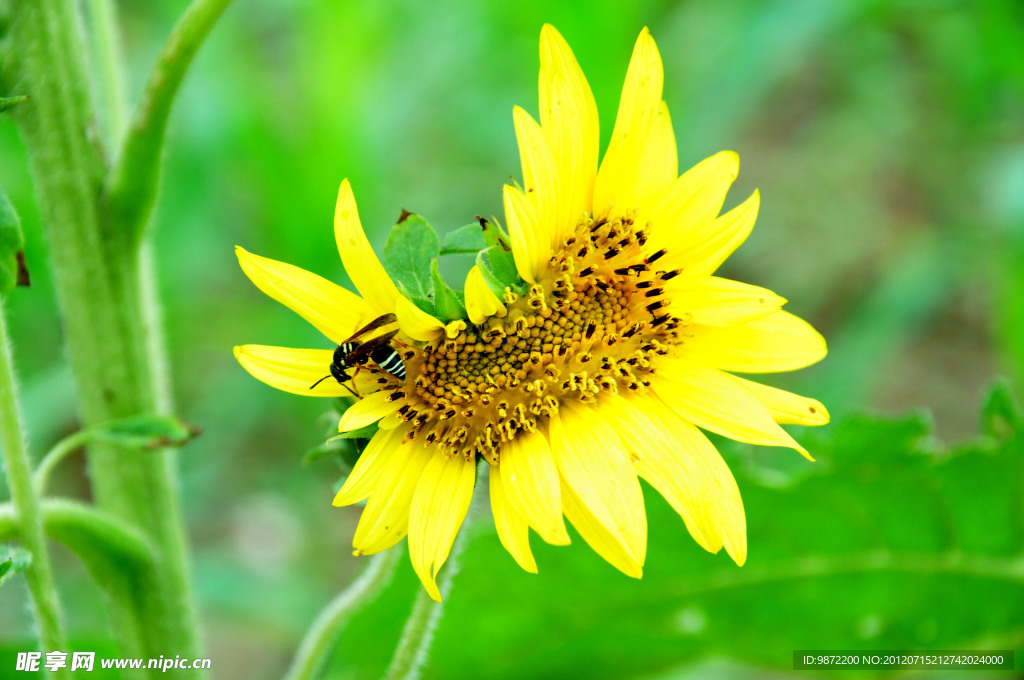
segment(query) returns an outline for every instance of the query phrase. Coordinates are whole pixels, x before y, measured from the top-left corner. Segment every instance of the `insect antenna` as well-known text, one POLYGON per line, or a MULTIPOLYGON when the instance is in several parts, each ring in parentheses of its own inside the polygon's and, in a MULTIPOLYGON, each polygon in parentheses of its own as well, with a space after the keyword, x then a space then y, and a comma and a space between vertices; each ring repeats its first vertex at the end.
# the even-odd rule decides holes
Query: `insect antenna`
POLYGON ((315 382, 314 384, 310 386, 310 390, 314 389, 315 387, 328 378, 333 377, 331 376, 333 375, 329 374, 328 375, 315 382))

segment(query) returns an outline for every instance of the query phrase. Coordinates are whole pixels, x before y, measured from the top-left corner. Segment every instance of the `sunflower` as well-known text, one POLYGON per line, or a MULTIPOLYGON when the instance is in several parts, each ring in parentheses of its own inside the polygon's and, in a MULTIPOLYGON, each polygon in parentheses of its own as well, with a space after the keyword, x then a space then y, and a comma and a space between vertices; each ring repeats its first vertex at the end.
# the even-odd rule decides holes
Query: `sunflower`
POLYGON ((370 320, 395 317, 399 328, 391 346, 403 363, 400 372, 370 362, 345 383, 328 379, 309 389, 332 365, 332 350, 247 346, 235 348, 237 358, 253 376, 279 389, 303 395, 344 396, 352 389, 361 397, 340 417, 340 432, 370 427, 374 432, 333 504, 366 503, 353 540, 356 555, 382 552, 407 536, 412 564, 431 597, 441 599, 435 581, 469 508, 479 461, 487 461, 491 509, 500 541, 524 570, 538 571, 529 544, 529 528, 550 544, 569 544, 565 518, 596 552, 627 575, 641 578, 646 550, 646 519, 640 476, 667 499, 700 546, 713 553, 723 548, 741 566, 746 558, 745 518, 737 484, 704 430, 743 442, 804 450, 779 424, 821 425, 829 420, 821 403, 733 375, 794 370, 825 357, 825 341, 810 325, 782 309, 785 300, 765 289, 712 275, 751 232, 760 203, 757 192, 728 212, 719 214, 739 167, 736 153, 720 152, 679 176, 673 130, 662 94, 663 72, 658 49, 646 28, 640 33, 631 59, 610 144, 598 165, 598 117, 593 95, 567 43, 549 24, 540 35, 540 122, 517 106, 512 113, 522 161, 523 185, 503 187, 506 226, 517 283, 501 288, 486 267, 473 266, 464 284, 465 319, 441 320, 410 300, 393 282, 365 238, 349 182, 341 184, 335 217, 336 241, 345 267, 360 296, 301 269, 237 249, 243 270, 262 291, 295 310, 337 345, 370 320))

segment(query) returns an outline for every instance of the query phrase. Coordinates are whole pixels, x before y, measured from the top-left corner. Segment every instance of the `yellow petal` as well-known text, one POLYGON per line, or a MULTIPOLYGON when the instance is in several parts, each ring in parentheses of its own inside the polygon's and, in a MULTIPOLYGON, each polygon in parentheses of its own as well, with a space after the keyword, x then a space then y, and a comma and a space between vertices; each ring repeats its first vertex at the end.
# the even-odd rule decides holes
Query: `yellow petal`
POLYGON ((651 212, 654 225, 654 233, 657 238, 672 239, 673 245, 692 245, 704 238, 702 228, 719 214, 729 188, 737 177, 739 169, 739 156, 733 151, 722 151, 702 161, 677 178, 651 212))
POLYGON ((817 426, 827 424, 830 419, 828 412, 822 404, 816 400, 808 398, 786 391, 748 380, 733 376, 737 380, 741 382, 768 410, 776 422, 782 424, 795 424, 811 426, 817 426))
POLYGON ((478 266, 474 265, 469 272, 466 279, 464 291, 465 305, 470 321, 477 325, 481 324, 488 318, 497 314, 502 314, 506 311, 506 307, 491 290, 488 286, 478 266))
POLYGON ((561 497, 565 516, 590 547, 613 566, 627 575, 638 579, 642 578, 642 562, 635 557, 623 541, 619 532, 612 532, 604 525, 563 480, 561 497))
POLYGON ((516 509, 509 500, 498 470, 493 465, 490 470, 490 482, 489 487, 492 512, 498 536, 501 543, 523 569, 531 573, 537 573, 538 569, 529 544, 529 526, 526 520, 516 509))
POLYGON ((397 299, 395 312, 399 326, 404 333, 414 340, 428 342, 437 338, 444 332, 444 324, 431 315, 423 311, 408 299, 400 295, 397 299))
MULTIPOLYGON (((619 543, 637 565, 643 565, 646 553, 646 519, 642 494, 636 474, 615 429, 600 414, 600 410, 585 406, 576 407, 564 401, 560 413, 550 421, 550 440, 552 452, 562 480, 563 509, 566 505, 564 497, 566 488, 570 488, 593 517, 606 531, 610 539, 619 543)), ((581 535, 590 542, 581 528, 581 535)))
POLYGON ((687 329, 690 334, 684 347, 684 356, 687 360, 725 370, 746 373, 763 373, 795 370, 813 364, 825 357, 827 350, 824 338, 805 321, 781 309, 770 315, 747 323, 730 326, 691 326, 687 329))
POLYGON ((759 192, 755 190, 749 198, 734 209, 712 221, 699 224, 692 228, 687 228, 664 235, 673 241, 667 245, 669 252, 662 265, 666 268, 682 269, 693 276, 710 275, 746 240, 754 226, 759 208, 759 192))
POLYGON ((346 506, 369 498, 387 468, 386 461, 390 460, 395 450, 401 443, 407 430, 378 430, 363 449, 342 487, 333 500, 333 506, 346 506))
POLYGON ((243 271, 261 291, 296 312, 334 342, 338 343, 350 336, 362 320, 368 318, 371 312, 364 300, 347 290, 323 278, 295 266, 255 255, 236 245, 236 254, 243 271))
POLYGON ((672 506, 681 516, 694 539, 710 552, 716 552, 724 545, 737 564, 742 565, 746 557, 746 530, 744 513, 739 491, 732 474, 711 442, 692 424, 676 415, 659 399, 647 397, 613 400, 614 408, 609 411, 619 422, 623 431, 631 433, 627 440, 633 462, 639 475, 645 478, 672 506))
POLYGON ((517 188, 506 185, 503 189, 503 198, 507 224, 514 259, 519 275, 527 282, 534 283, 537 277, 547 267, 541 258, 547 257, 550 249, 548 244, 539 242, 539 234, 533 209, 521 191, 517 188))
POLYGON ((468 327, 463 320, 459 319, 449 322, 445 327, 445 331, 447 338, 452 339, 456 338, 463 331, 468 327))
POLYGON ((603 217, 614 211, 618 214, 637 207, 639 195, 637 182, 641 175, 639 164, 649 135, 662 101, 663 71, 661 58, 653 39, 645 26, 637 39, 624 84, 618 113, 609 146, 599 169, 594 191, 594 215, 603 217))
POLYGON ((591 212, 593 187, 597 169, 599 138, 598 112, 592 92, 573 54, 563 38, 554 27, 546 23, 541 31, 539 89, 540 121, 558 167, 559 198, 557 220, 552 229, 552 237, 557 243, 569 236, 583 214, 591 212))
POLYGON ((378 428, 384 430, 391 430, 397 428, 407 422, 402 416, 396 413, 392 413, 387 415, 378 422, 378 428))
POLYGON ((419 442, 411 441, 396 446, 382 463, 384 468, 360 518, 353 540, 355 554, 375 554, 392 546, 403 538, 408 532, 410 510, 417 485, 430 454, 423 450, 419 442))
POLYGON ((436 584, 436 576, 449 554, 452 544, 468 510, 474 487, 476 466, 475 462, 460 455, 448 456, 433 452, 422 474, 413 499, 409 522, 409 550, 413 567, 428 593, 435 600, 441 602, 441 596, 436 584))
POLYGON ((672 279, 666 286, 674 312, 680 316, 689 315, 691 322, 713 325, 728 325, 747 322, 769 315, 779 310, 786 300, 767 289, 717 277, 684 275, 672 279))
POLYGON ((678 361, 666 361, 659 368, 658 379, 652 386, 659 397, 680 416, 700 427, 739 441, 762 445, 790 447, 809 457, 806 451, 789 436, 773 419, 765 407, 740 383, 727 373, 678 361))
POLYGON ((394 312, 400 294, 374 252, 367 239, 361 224, 355 200, 349 182, 345 178, 340 187, 335 215, 335 235, 340 255, 346 271, 365 301, 371 305, 375 315, 381 315, 394 312))
POLYGON ((546 245, 553 248, 557 246, 555 235, 559 230, 554 229, 559 219, 557 208, 559 196, 558 169, 546 136, 541 128, 525 110, 517 106, 514 109, 514 124, 519 147, 524 180, 523 189, 527 199, 533 206, 536 223, 535 243, 540 250, 546 245))
POLYGON ((500 451, 499 470, 492 470, 492 474, 500 474, 510 502, 547 543, 566 546, 570 541, 564 522, 561 509, 559 473, 548 440, 540 431, 521 433, 511 441, 506 443, 500 451))
POLYGON ((637 188, 637 207, 644 220, 653 217, 654 209, 678 178, 678 156, 675 137, 667 104, 662 100, 655 117, 638 165, 637 188))
POLYGON ((402 400, 391 401, 392 397, 392 391, 379 391, 362 398, 354 403, 343 413, 339 422, 338 431, 345 432, 356 430, 376 422, 385 416, 397 411, 403 404, 402 400))
MULTIPOLYGON (((330 397, 351 396, 350 392, 330 375, 329 368, 333 360, 333 350, 301 349, 256 345, 245 345, 234 347, 235 357, 244 368, 257 379, 280 390, 304 396, 330 397), (312 385, 326 376, 328 377, 311 390, 312 385)), ((377 386, 367 373, 365 379, 361 374, 355 382, 354 389, 363 393, 375 390, 377 386)))

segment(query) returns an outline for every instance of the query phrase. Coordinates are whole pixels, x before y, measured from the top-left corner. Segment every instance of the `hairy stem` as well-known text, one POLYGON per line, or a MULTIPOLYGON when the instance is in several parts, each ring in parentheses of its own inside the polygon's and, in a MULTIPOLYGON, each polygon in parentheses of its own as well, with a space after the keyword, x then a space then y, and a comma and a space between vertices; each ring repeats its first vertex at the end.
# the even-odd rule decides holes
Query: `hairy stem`
POLYGON ((402 551, 393 548, 373 558, 357 580, 330 602, 318 616, 307 632, 284 680, 309 680, 315 677, 349 618, 365 604, 377 596, 390 580, 402 551))
POLYGON ((100 116, 103 122, 105 142, 108 150, 116 148, 125 127, 126 111, 122 67, 122 53, 118 20, 113 0, 89 0, 83 4, 87 11, 92 39, 92 49, 93 59, 96 66, 96 90, 100 105, 100 116))
MULTIPOLYGON (((385 680, 417 680, 426 661, 433 639, 433 635, 443 612, 443 602, 434 602, 424 589, 420 588, 389 667, 385 675, 385 680)), ((453 545, 444 568, 438 579, 438 588, 443 600, 447 598, 451 590, 454 578, 458 571, 458 558, 467 540, 468 528, 465 521, 453 545)))
MULTIPOLYGON (((31 564, 24 573, 29 593, 42 651, 67 651, 65 640, 61 627, 60 607, 40 515, 39 502, 32 480, 31 467, 17 393, 17 386, 4 312, 0 307, 0 442, 12 500, 23 545, 31 555, 31 564)), ((57 676, 69 677, 65 668, 57 676)))
MULTIPOLYGON (((79 21, 74 0, 15 0, 9 37, 18 87, 32 98, 14 110, 27 147, 51 257, 63 325, 83 423, 86 427, 160 409, 171 401, 160 389, 163 382, 157 374, 163 357, 153 357, 152 314, 146 304, 151 284, 141 263, 137 239, 116 236, 120 227, 99 204, 108 172, 96 143, 97 125, 90 98, 79 21)), ((140 650, 139 656, 198 656, 195 620, 187 564, 186 545, 177 496, 176 455, 170 450, 143 456, 126 456, 114 446, 96 444, 89 447, 88 464, 97 505, 114 517, 138 528, 157 553, 155 580, 141 595, 147 615, 146 626, 135 626, 133 605, 113 599, 113 615, 123 647, 140 650)), ((191 671, 173 671, 177 677, 195 677, 191 671)))
POLYGON ((89 442, 91 438, 91 431, 86 430, 75 433, 61 440, 46 453, 37 466, 32 479, 37 493, 40 497, 44 496, 47 483, 54 468, 66 457, 89 442))

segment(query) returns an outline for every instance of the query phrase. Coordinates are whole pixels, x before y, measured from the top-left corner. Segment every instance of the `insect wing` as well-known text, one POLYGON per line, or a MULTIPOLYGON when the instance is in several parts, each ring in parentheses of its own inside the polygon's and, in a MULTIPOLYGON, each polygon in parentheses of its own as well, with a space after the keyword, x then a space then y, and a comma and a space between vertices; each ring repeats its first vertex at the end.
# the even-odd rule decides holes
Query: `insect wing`
POLYGON ((357 365, 367 359, 373 351, 380 347, 388 345, 393 337, 397 334, 396 330, 370 340, 359 345, 344 357, 345 365, 350 366, 357 365))
MULTIPOLYGON (((352 343, 356 342, 360 337, 376 329, 395 323, 397 319, 393 313, 388 313, 376 318, 362 328, 358 330, 349 338, 340 344, 352 343)), ((396 331, 390 334, 389 339, 397 333, 396 331)))

